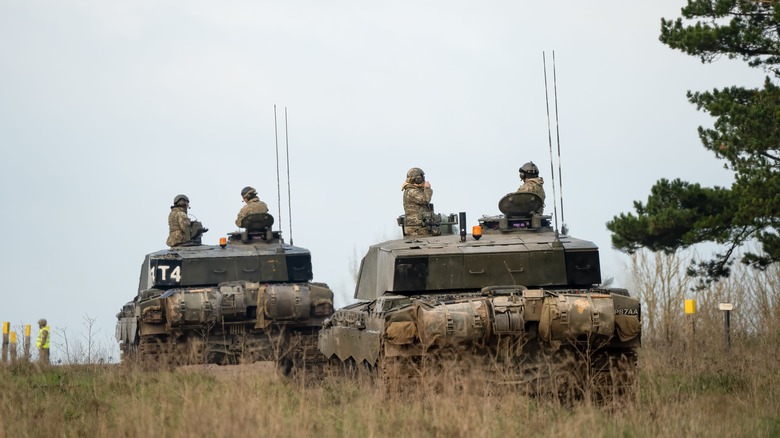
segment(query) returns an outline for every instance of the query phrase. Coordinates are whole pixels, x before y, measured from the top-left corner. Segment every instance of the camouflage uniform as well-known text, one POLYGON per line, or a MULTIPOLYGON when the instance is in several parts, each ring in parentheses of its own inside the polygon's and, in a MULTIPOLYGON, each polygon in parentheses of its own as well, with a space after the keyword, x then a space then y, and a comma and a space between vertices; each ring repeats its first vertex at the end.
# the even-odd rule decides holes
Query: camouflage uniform
POLYGON ((532 213, 541 215, 543 214, 543 210, 545 198, 545 193, 543 187, 543 178, 539 177, 534 178, 525 178, 523 185, 518 188, 517 192, 528 192, 533 193, 539 196, 543 202, 542 206, 538 210, 532 213))
POLYGON ((433 191, 430 187, 425 188, 421 185, 414 184, 406 182, 404 185, 403 203, 406 221, 405 230, 406 234, 412 236, 424 236, 429 235, 429 231, 427 227, 423 225, 422 217, 426 214, 432 215, 433 211, 430 203, 433 191))
POLYGON ((186 211, 187 211, 186 207, 172 206, 168 217, 169 235, 166 241, 166 244, 171 247, 177 246, 189 240, 190 232, 190 220, 187 215, 186 211))
POLYGON ((235 224, 240 228, 243 220, 246 216, 253 214, 264 213, 268 212, 267 204, 255 197, 246 201, 248 202, 244 205, 238 214, 235 224))

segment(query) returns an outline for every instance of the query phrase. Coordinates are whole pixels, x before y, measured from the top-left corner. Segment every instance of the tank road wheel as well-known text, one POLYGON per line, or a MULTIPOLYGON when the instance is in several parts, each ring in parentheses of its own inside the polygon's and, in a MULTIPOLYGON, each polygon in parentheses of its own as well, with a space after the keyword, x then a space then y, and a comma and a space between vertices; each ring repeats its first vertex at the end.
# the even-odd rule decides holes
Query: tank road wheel
POLYGON ((563 403, 568 404, 576 400, 582 399, 586 391, 586 367, 587 361, 582 358, 581 353, 574 349, 564 347, 554 352, 548 353, 540 353, 532 360, 518 364, 526 394, 533 397, 548 397, 558 400, 563 403))
POLYGON ((399 395, 407 393, 421 383, 422 379, 421 371, 420 356, 412 357, 396 356, 388 357, 381 353, 374 371, 376 376, 378 386, 385 395, 399 395))
POLYGON ((313 376, 324 374, 326 363, 326 359, 319 351, 317 346, 318 332, 300 331, 285 330, 278 334, 276 345, 276 361, 279 369, 283 375, 288 376, 298 373, 305 372, 313 376))
POLYGON ((206 343, 199 337, 191 336, 187 336, 180 339, 174 344, 171 347, 171 363, 176 366, 187 365, 201 364, 205 363, 206 353, 206 343))
POLYGON ((637 359, 635 351, 606 351, 599 354, 594 359, 591 367, 594 401, 601 403, 607 403, 622 397, 629 397, 637 393, 637 359))
POLYGON ((382 355, 379 360, 378 370, 379 384, 385 394, 398 394, 401 384, 403 384, 402 373, 403 365, 401 362, 401 358, 395 357, 387 357, 382 355))
POLYGON ((173 368, 172 353, 167 336, 159 336, 153 335, 151 336, 142 336, 140 341, 139 350, 142 367, 150 369, 173 368))
POLYGON ((124 343, 120 345, 120 363, 124 365, 138 365, 140 360, 139 345, 137 344, 130 344, 124 343))

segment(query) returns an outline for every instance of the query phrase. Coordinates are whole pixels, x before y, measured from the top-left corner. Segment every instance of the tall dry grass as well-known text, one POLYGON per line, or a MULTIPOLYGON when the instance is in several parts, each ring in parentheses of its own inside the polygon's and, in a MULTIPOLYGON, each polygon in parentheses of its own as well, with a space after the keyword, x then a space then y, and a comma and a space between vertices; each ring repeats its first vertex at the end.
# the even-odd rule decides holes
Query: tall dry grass
POLYGON ((687 326, 692 322, 696 333, 696 343, 712 343, 712 347, 725 343, 724 314, 718 307, 720 303, 731 303, 735 307, 730 313, 731 337, 737 341, 753 338, 760 342, 762 339, 778 341, 780 337, 780 266, 773 265, 765 271, 759 271, 739 263, 734 264, 732 275, 700 290, 694 288, 696 280, 686 274, 686 268, 696 256, 695 252, 687 251, 674 254, 653 253, 640 251, 631 256, 630 270, 634 286, 630 291, 642 301, 643 339, 645 346, 665 346, 688 343, 689 337, 687 326), (696 299, 696 314, 689 316, 684 314, 684 299, 696 299))
POLYGON ((586 436, 629 437, 705 436, 728 437, 780 437, 780 270, 757 272, 736 267, 734 275, 704 291, 691 292, 692 279, 685 277, 686 259, 640 253, 633 261, 636 294, 643 300, 644 344, 639 357, 639 392, 599 407, 586 400, 569 404, 554 399, 530 398, 509 387, 498 392, 481 378, 463 379, 461 375, 441 375, 413 383, 403 392, 386 392, 376 380, 363 376, 353 379, 338 376, 283 378, 271 368, 199 368, 169 372, 152 372, 116 365, 74 365, 40 368, 30 364, 0 366, 0 437, 164 436, 169 437, 256 435, 274 437, 486 437, 531 436, 578 437, 586 436), (719 302, 733 302, 731 349, 725 347, 722 312, 716 309, 719 302), (698 302, 694 334, 686 332, 682 300, 694 296, 698 302))
POLYGON ((303 377, 287 379, 272 371, 253 368, 240 374, 223 367, 170 372, 150 372, 114 365, 100 366, 86 365, 39 368, 23 365, 0 367, 0 437, 49 436, 260 436, 321 437, 423 436, 460 437, 547 436, 565 437, 598 436, 780 436, 780 348, 777 343, 751 340, 737 343, 729 350, 702 345, 646 348, 641 352, 639 393, 601 407, 586 401, 565 404, 553 399, 532 399, 509 388, 495 392, 481 379, 456 383, 446 375, 415 383, 403 392, 387 392, 366 375, 354 379, 332 376, 314 382, 303 377))

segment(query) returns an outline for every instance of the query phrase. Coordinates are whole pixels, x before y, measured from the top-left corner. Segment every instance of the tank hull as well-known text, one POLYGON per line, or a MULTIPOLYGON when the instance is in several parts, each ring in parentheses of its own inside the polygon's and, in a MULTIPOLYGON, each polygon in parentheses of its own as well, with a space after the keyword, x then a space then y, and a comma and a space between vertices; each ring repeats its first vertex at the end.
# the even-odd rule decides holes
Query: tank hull
POLYGON ((140 294, 137 300, 126 305, 118 316, 117 332, 124 360, 136 360, 148 366, 172 366, 209 363, 226 364, 273 360, 288 368, 295 365, 320 362, 321 357, 316 350, 317 335, 324 319, 332 313, 332 292, 322 283, 301 283, 261 284, 240 281, 220 284, 214 287, 181 288, 164 291, 150 290, 140 294))
POLYGON ((222 246, 200 245, 170 249, 147 254, 142 265, 137 295, 134 300, 124 305, 117 317, 116 337, 119 343, 123 362, 138 362, 149 368, 197 364, 233 364, 260 361, 276 361, 288 372, 293 368, 323 362, 316 348, 317 334, 324 320, 333 313, 333 293, 326 284, 309 281, 313 278, 309 250, 281 243, 277 232, 266 231, 253 236, 233 234, 229 242, 222 246))
POLYGON ((632 391, 635 384, 637 350, 641 342, 639 327, 641 314, 639 301, 627 296, 624 290, 588 289, 531 290, 513 285, 452 294, 388 296, 340 309, 325 323, 318 340, 318 349, 334 362, 362 364, 364 368, 374 370, 385 384, 405 386, 429 371, 446 369, 472 373, 497 385, 513 384, 530 395, 555 394, 580 397, 589 394, 597 394, 599 398, 632 391))

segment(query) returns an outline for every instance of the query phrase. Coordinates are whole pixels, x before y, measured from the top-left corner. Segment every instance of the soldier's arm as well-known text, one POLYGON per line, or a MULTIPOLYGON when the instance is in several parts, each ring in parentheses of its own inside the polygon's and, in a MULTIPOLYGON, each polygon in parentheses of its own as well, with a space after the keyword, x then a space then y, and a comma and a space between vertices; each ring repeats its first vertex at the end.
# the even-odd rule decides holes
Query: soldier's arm
POLYGON ((48 331, 44 330, 43 332, 42 330, 41 341, 41 346, 45 345, 46 342, 48 338, 48 331))
POLYGON ((237 218, 235 222, 238 227, 240 228, 241 226, 241 222, 243 218, 243 215, 245 207, 242 207, 237 216, 237 218))
POLYGON ((189 239, 190 235, 190 220, 186 214, 187 213, 181 213, 178 217, 178 222, 181 230, 185 232, 185 237, 189 239))
POLYGON ((415 189, 409 193, 409 200, 414 203, 419 204, 428 204, 432 198, 432 189, 427 188, 421 191, 415 189))

